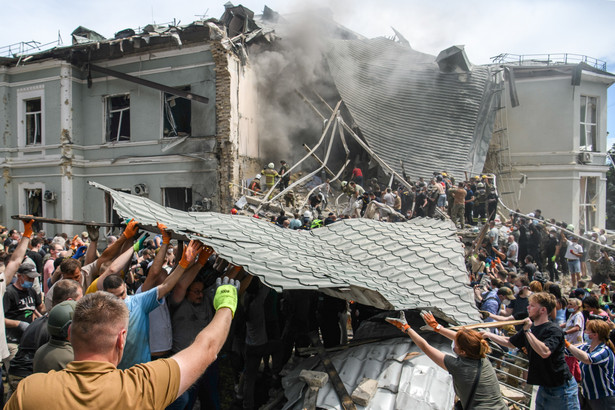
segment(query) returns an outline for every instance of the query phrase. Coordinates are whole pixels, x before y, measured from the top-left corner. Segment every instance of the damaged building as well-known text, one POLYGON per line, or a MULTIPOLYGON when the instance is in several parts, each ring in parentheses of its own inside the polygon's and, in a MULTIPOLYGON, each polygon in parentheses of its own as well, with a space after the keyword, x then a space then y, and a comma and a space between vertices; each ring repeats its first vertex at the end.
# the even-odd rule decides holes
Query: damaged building
MULTIPOLYGON (((86 182, 91 180, 124 192, 130 192, 178 210, 228 212, 249 182, 267 163, 286 159, 291 165, 305 155, 302 145, 314 146, 337 102, 341 102, 339 117, 352 137, 332 149, 327 166, 339 174, 339 180, 347 179, 356 165, 386 186, 392 178, 416 180, 445 170, 459 181, 486 171, 497 175, 500 198, 509 207, 527 212, 540 207, 546 215, 588 227, 605 225, 606 90, 614 77, 602 66, 531 61, 520 64, 502 60, 488 65, 471 65, 462 46, 451 46, 435 56, 416 51, 398 31, 393 38, 368 39, 336 23, 325 11, 283 17, 267 7, 259 17, 247 8, 227 3, 221 19, 200 20, 187 25, 149 25, 139 30, 124 29, 110 39, 81 26, 72 33, 72 44, 32 53, 10 55, 0 59, 0 118, 3 128, 0 156, 4 188, 1 193, 3 221, 18 213, 68 220, 118 221, 110 195, 92 189, 86 182), (545 201, 539 194, 554 187, 562 201, 545 201)), ((307 161, 303 172, 319 166, 307 161)), ((74 228, 64 225, 61 230, 72 233, 74 228)))
MULTIPOLYGON (((70 220, 118 221, 109 197, 89 188, 86 181, 95 180, 123 191, 145 196, 169 207, 184 210, 208 211, 228 208, 233 187, 239 185, 245 170, 261 166, 252 164, 259 156, 258 137, 252 126, 256 113, 256 86, 249 66, 241 62, 241 54, 229 40, 224 24, 213 21, 200 21, 181 27, 148 25, 137 33, 130 29, 118 32, 113 39, 106 39, 93 31, 80 27, 72 33, 73 44, 24 56, 5 57, 0 60, 0 117, 3 127, 0 159, 4 188, 1 195, 3 221, 10 220, 10 215, 23 214, 70 220)), ((240 20, 248 21, 239 8, 229 22, 229 30, 240 20)), ((63 230, 70 233, 76 228, 64 225, 63 230)))
POLYGON ((606 174, 609 168, 607 160, 607 90, 615 81, 615 75, 608 72, 605 62, 586 56, 571 54, 533 55, 514 55, 504 54, 495 58, 493 67, 501 70, 503 77, 503 93, 498 108, 498 113, 486 169, 497 174, 500 197, 508 207, 527 213, 541 208, 543 215, 572 223, 576 227, 588 230, 605 227, 606 213, 606 174))

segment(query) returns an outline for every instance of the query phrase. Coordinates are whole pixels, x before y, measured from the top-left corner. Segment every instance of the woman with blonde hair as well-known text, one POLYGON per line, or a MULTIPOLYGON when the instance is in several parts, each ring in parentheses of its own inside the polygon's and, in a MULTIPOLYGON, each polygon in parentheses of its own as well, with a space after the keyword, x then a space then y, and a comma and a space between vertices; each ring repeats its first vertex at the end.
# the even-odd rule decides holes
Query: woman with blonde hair
POLYGON ((586 324, 586 333, 591 341, 577 347, 566 341, 567 350, 580 361, 582 380, 583 393, 593 410, 604 409, 615 409, 615 347, 609 338, 610 327, 604 320, 589 320, 586 324))
POLYGON ((433 361, 439 366, 451 374, 456 395, 459 399, 455 408, 469 409, 504 410, 508 409, 502 398, 495 372, 490 362, 485 356, 491 351, 488 342, 484 340, 479 332, 463 328, 456 332, 445 328, 437 322, 431 313, 424 312, 420 313, 426 323, 436 331, 454 342, 453 349, 457 357, 442 352, 431 345, 408 325, 403 310, 400 318, 387 318, 386 320, 408 335, 419 348, 433 361))

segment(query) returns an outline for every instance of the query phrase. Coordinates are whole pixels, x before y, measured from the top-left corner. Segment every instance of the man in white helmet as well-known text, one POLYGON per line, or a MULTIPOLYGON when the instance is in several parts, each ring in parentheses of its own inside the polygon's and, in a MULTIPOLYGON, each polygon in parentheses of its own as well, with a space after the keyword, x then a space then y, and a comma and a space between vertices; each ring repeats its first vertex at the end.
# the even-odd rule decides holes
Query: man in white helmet
POLYGON ((265 176, 265 182, 267 191, 269 191, 275 184, 275 178, 279 176, 278 172, 275 170, 275 166, 274 163, 269 163, 266 169, 262 170, 261 174, 265 176))

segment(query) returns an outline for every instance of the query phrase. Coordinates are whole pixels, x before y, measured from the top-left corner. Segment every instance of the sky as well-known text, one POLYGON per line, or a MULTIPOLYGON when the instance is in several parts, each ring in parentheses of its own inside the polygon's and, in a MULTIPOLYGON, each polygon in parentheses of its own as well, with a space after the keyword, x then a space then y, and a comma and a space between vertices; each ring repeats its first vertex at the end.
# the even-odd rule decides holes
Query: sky
MULTIPOLYGON (((318 8, 328 13, 339 23, 367 37, 393 36, 392 26, 401 33, 417 51, 436 55, 450 45, 463 45, 471 62, 475 64, 491 63, 491 57, 504 53, 517 54, 547 54, 566 53, 583 55, 606 61, 608 71, 615 73, 615 0, 355 0, 318 1, 260 0, 247 0, 240 3, 260 15, 265 5, 283 14, 318 8)), ((58 31, 65 45, 70 44, 70 33, 80 25, 96 31, 106 37, 112 37, 114 33, 126 28, 135 28, 152 23, 166 23, 175 20, 186 24, 204 16, 219 18, 224 10, 224 2, 185 0, 152 0, 130 1, 109 0, 92 2, 68 0, 33 0, 29 2, 5 1, 2 7, 5 18, 0 28, 0 52, 4 51, 1 47, 21 42, 37 41, 43 44, 58 40, 58 31)), ((610 87, 608 95, 608 116, 609 148, 615 141, 615 85, 610 87)))

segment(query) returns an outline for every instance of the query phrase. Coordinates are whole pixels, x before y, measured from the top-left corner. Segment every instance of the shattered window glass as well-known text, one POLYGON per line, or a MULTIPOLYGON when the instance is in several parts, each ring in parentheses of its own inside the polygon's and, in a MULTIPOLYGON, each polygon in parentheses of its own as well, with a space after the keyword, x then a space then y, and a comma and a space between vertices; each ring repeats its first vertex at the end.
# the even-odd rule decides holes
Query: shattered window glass
POLYGON ((580 179, 580 213, 579 224, 586 230, 593 229, 597 224, 598 220, 597 220, 599 201, 599 191, 598 187, 599 177, 582 177, 580 179))
POLYGON ((25 100, 25 104, 26 108, 25 113, 26 145, 34 145, 42 143, 42 107, 41 98, 33 98, 35 99, 25 100))
MULTIPOLYGON (((185 98, 179 97, 175 95, 167 93, 163 93, 163 114, 164 118, 163 131, 163 136, 166 137, 187 136, 191 134, 191 101, 185 98)), ((180 89, 189 92, 191 87, 187 86, 180 89)))
POLYGON ((106 102, 106 142, 111 142, 130 141, 130 94, 115 96, 109 96, 105 98, 106 102))
POLYGON ((597 97, 581 96, 580 109, 580 151, 597 151, 597 97))

